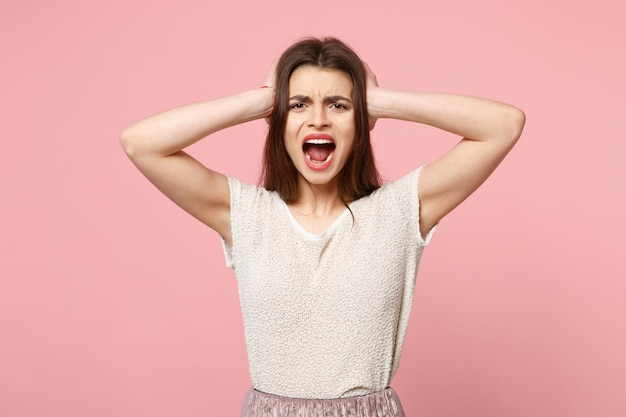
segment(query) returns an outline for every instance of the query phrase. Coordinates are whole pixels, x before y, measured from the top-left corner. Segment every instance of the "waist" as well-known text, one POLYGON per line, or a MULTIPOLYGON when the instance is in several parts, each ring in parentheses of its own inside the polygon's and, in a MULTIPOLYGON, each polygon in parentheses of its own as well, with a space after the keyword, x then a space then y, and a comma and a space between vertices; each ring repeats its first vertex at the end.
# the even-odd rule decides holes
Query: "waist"
POLYGON ((241 417, 354 417, 405 417, 400 401, 395 391, 391 387, 367 395, 332 399, 311 399, 287 397, 266 393, 253 389, 249 391, 244 402, 241 417))

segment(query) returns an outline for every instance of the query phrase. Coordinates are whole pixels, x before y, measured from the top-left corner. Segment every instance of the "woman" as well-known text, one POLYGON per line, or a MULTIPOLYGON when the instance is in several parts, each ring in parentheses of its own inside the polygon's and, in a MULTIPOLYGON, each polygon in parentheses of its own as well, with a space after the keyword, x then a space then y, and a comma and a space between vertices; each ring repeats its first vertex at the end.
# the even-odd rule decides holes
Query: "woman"
POLYGON ((264 86, 229 97, 184 106, 145 119, 124 130, 121 141, 130 158, 152 183, 182 208, 219 233, 223 241, 227 262, 237 275, 253 387, 245 400, 242 416, 404 416, 401 405, 389 384, 398 367, 419 259, 437 223, 484 182, 520 137, 525 114, 510 105, 487 100, 455 95, 396 91, 379 87, 372 72, 347 45, 335 39, 305 39, 288 48, 266 76, 264 86), (463 137, 451 150, 425 167, 420 167, 399 180, 380 186, 368 134, 379 118, 393 118, 428 124, 463 137), (182 150, 189 145, 223 128, 265 117, 269 124, 264 156, 263 187, 253 187, 205 167, 182 150))

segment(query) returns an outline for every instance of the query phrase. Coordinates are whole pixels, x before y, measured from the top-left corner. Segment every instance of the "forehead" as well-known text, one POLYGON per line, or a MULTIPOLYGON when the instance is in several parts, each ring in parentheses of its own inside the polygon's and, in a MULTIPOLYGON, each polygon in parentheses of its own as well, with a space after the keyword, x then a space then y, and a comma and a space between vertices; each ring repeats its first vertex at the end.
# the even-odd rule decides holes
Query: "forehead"
POLYGON ((312 97, 322 97, 339 94, 348 97, 352 97, 353 87, 351 78, 346 72, 336 69, 322 68, 307 65, 297 68, 292 74, 289 81, 289 95, 304 95, 312 97))

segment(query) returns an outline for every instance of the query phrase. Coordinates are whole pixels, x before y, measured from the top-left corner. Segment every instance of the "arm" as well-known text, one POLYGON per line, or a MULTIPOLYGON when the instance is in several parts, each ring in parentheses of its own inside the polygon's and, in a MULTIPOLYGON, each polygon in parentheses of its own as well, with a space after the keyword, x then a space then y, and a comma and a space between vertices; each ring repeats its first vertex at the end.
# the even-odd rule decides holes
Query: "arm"
MULTIPOLYGON (((229 242, 231 241, 230 214, 230 194, 227 180, 224 175, 211 170, 181 150, 219 130, 242 123, 268 116, 271 112, 274 100, 272 90, 265 88, 260 88, 229 97, 179 107, 147 118, 132 125, 121 133, 121 144, 131 160, 152 183, 169 198, 182 208, 216 231, 229 242)), ((267 78, 268 84, 272 81, 272 68, 267 78)))
POLYGON ((391 118, 427 124, 450 132, 463 138, 460 142, 438 159, 425 167, 421 174, 419 191, 420 205, 420 229, 425 233, 477 189, 495 169, 520 137, 525 120, 525 114, 520 110, 507 104, 479 98, 447 94, 405 92, 379 88, 373 75, 368 68, 368 110, 373 126, 376 118, 391 118))

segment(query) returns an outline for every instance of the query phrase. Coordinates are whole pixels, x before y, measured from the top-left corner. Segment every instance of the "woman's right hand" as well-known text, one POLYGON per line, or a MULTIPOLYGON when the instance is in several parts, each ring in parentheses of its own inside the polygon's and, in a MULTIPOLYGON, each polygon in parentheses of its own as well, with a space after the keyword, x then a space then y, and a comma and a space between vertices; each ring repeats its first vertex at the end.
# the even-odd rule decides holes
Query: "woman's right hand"
POLYGON ((271 118, 271 116, 274 110, 276 104, 277 82, 277 77, 276 72, 278 61, 276 58, 272 63, 266 74, 263 85, 263 87, 268 87, 267 89, 273 93, 273 103, 272 107, 267 115, 264 116, 265 120, 269 125, 271 118))

